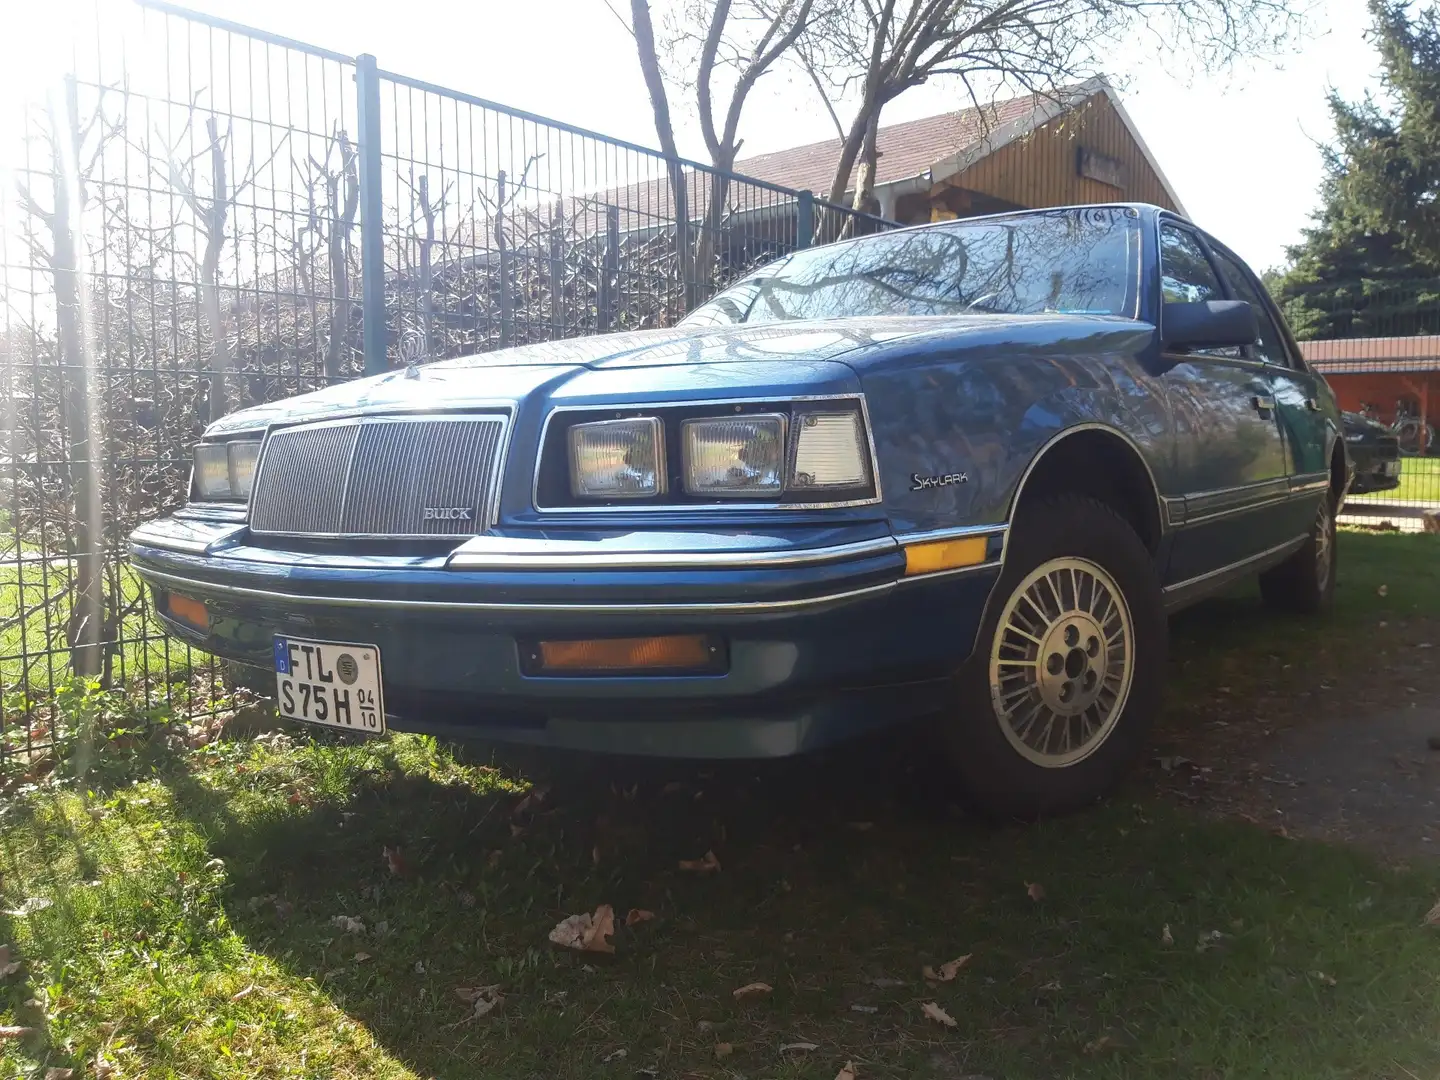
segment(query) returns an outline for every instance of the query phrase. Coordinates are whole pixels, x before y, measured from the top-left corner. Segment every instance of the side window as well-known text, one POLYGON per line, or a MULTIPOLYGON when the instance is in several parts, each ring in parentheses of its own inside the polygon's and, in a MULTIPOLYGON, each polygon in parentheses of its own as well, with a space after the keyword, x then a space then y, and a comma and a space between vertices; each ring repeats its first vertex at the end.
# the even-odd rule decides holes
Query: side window
POLYGON ((1255 314, 1259 333, 1259 342, 1252 347, 1255 358, 1263 362, 1283 366, 1290 366, 1282 334, 1273 319, 1268 308, 1249 274, 1237 260, 1216 249, 1216 256, 1226 280, 1236 298, 1249 302, 1255 314))
POLYGON ((1165 224, 1160 229, 1162 288, 1164 302, 1198 302, 1224 299, 1220 283, 1209 261, 1193 234, 1176 226, 1165 224))

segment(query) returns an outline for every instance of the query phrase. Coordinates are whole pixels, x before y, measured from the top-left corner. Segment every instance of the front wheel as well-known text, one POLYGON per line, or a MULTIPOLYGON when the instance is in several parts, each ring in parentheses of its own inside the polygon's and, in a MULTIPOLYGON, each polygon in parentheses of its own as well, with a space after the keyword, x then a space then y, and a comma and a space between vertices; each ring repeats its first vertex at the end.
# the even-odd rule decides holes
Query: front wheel
POLYGON ((1164 675, 1167 628, 1158 578, 1149 552, 1129 524, 1107 506, 1090 498, 1070 496, 1045 501, 1016 516, 1005 566, 982 623, 974 654, 957 676, 957 708, 940 721, 950 757, 973 804, 992 816, 1028 818, 1076 809, 1108 793, 1140 753, 1159 704, 1164 675))

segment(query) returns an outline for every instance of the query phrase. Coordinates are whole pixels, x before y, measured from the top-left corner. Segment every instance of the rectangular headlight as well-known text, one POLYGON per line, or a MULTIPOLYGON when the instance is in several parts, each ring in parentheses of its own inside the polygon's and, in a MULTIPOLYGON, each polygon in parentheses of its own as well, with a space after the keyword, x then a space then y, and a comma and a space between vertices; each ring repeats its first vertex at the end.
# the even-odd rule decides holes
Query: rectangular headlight
POLYGON ((228 470, 232 497, 239 499, 248 499, 252 491, 254 472, 261 445, 259 441, 237 441, 228 443, 228 470))
POLYGON ((783 487, 785 432, 785 415, 772 413, 720 418, 687 420, 682 425, 682 442, 686 491, 698 495, 778 495, 783 487))
POLYGON ((575 425, 569 432, 571 489, 574 496, 580 498, 616 499, 653 497, 664 490, 663 442, 659 418, 646 418, 614 420, 575 425))
POLYGON ((225 443, 197 445, 194 451, 194 483, 195 495, 202 500, 228 499, 232 497, 228 451, 225 443))
POLYGON ((854 411, 797 412, 790 486, 796 489, 854 488, 869 486, 868 458, 863 421, 859 413, 854 411))

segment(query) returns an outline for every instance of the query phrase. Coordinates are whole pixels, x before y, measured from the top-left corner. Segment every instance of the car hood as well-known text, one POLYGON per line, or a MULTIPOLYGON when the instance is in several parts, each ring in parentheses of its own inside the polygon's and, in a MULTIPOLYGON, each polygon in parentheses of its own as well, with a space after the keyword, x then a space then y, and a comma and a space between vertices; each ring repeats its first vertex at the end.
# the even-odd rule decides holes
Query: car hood
MULTIPOLYGON (((620 333, 531 344, 405 368, 231 413, 206 429, 210 436, 257 430, 272 425, 360 412, 419 409, 428 407, 467 408, 516 402, 538 392, 554 395, 600 385, 588 374, 669 368, 679 370, 622 380, 639 393, 659 387, 703 386, 714 389, 792 381, 800 384, 821 379, 833 361, 860 353, 890 356, 908 339, 942 340, 948 344, 1026 346, 1068 337, 1089 337, 1139 325, 1124 319, 1050 315, 1011 316, 987 314, 961 317, 877 317, 713 327, 688 327, 620 333)), ((611 390, 623 381, 612 378, 603 382, 611 390)))
POLYGON ((1342 414, 1342 421, 1345 432, 1350 435, 1362 435, 1368 437, 1380 437, 1392 435, 1391 430, 1384 425, 1362 414, 1347 411, 1342 414))

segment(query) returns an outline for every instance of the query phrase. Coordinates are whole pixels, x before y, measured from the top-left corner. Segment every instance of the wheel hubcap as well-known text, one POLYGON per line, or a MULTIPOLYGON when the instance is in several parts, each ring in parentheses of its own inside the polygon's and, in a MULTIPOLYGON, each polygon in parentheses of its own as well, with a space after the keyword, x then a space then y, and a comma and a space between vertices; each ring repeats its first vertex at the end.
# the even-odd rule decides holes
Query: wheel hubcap
POLYGON ((1100 566, 1083 558, 1057 558, 1042 564, 1016 586, 1000 615, 991 650, 989 677, 994 712, 1008 740, 1026 759, 1045 767, 1062 767, 1077 763, 1095 751, 1111 733, 1123 709, 1133 675, 1134 644, 1131 617, 1118 583, 1100 566))
POLYGON ((1322 591, 1328 583, 1331 570, 1333 540, 1330 525, 1330 511, 1328 499, 1323 501, 1317 515, 1315 547, 1316 579, 1322 591))

